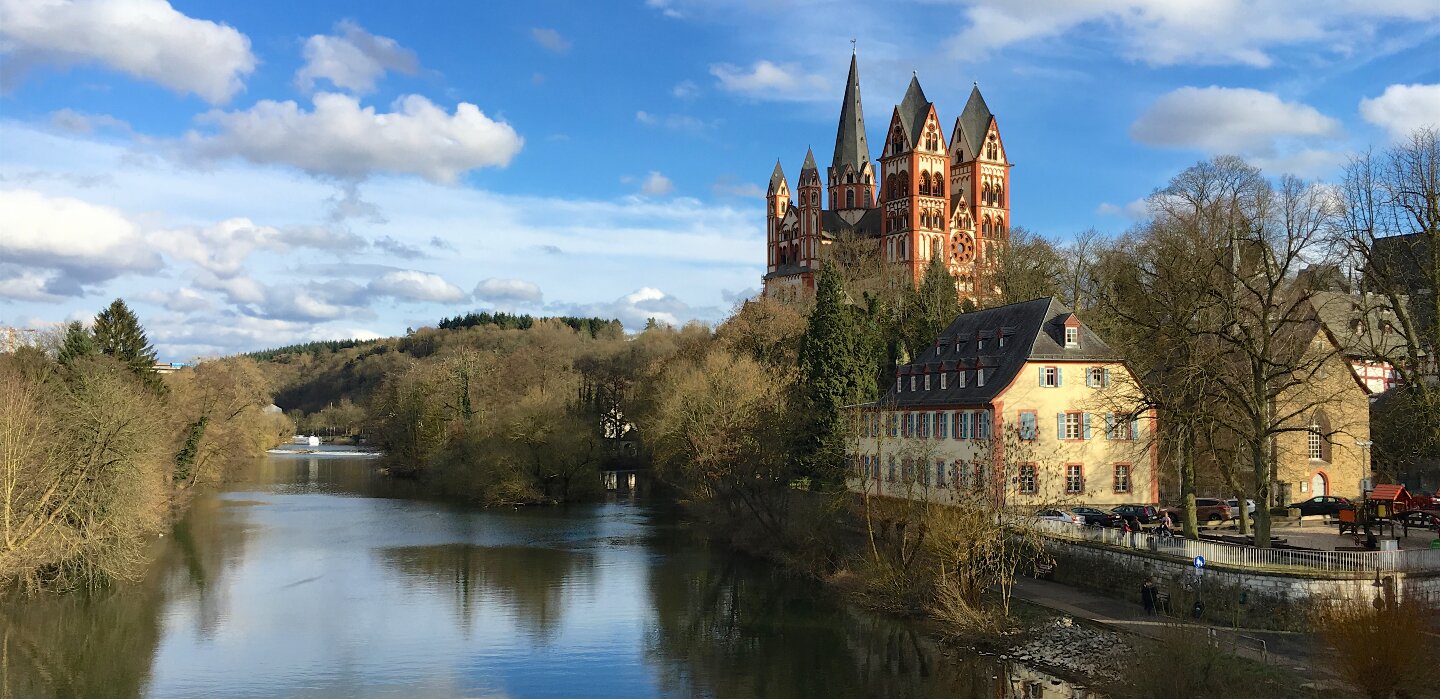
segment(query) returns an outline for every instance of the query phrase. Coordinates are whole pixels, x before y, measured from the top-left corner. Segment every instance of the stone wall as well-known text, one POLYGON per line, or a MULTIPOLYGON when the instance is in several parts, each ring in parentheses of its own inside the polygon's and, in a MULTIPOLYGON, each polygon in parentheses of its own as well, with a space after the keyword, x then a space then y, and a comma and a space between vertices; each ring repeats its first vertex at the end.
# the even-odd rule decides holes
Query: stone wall
POLYGON ((1179 617, 1188 615, 1197 599, 1204 604, 1203 618, 1211 622, 1244 627, 1290 630, 1308 630, 1314 610, 1323 606, 1357 601, 1370 604, 1378 596, 1394 599, 1403 596, 1417 596, 1440 607, 1440 573, 1382 576, 1381 587, 1376 587, 1374 574, 1298 574, 1241 569, 1211 564, 1197 577, 1193 565, 1146 551, 1115 548, 1099 544, 1050 540, 1046 546, 1057 562, 1052 575, 1056 581, 1132 601, 1140 607, 1140 588, 1146 578, 1154 576, 1162 590, 1170 594, 1170 614, 1179 617))

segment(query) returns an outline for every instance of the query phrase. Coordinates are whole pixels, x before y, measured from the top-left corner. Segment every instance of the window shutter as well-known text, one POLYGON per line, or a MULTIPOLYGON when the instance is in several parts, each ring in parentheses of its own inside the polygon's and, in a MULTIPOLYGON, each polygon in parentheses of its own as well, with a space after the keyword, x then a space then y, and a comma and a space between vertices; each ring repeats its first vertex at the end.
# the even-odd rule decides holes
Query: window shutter
POLYGON ((1055 369, 1056 377, 1056 381, 1055 385, 1058 387, 1063 385, 1062 367, 1057 366, 1055 369))
POLYGON ((1091 439, 1091 415, 1088 411, 1083 414, 1083 438, 1087 440, 1091 439))
POLYGON ((1140 423, 1138 416, 1131 418, 1131 440, 1139 440, 1139 435, 1138 428, 1140 423))
POLYGON ((1091 373, 1087 368, 1084 373, 1085 373, 1085 379, 1086 387, 1094 387, 1091 373))
POLYGON ((1057 440, 1065 440, 1065 413, 1057 413, 1057 440))
POLYGON ((1038 385, 1042 387, 1046 386, 1045 381, 1045 373, 1046 367, 1040 366, 1042 367, 1038 367, 1038 385))
POLYGON ((1108 387, 1110 384, 1110 370, 1108 367, 1103 369, 1103 374, 1102 387, 1108 387))
POLYGON ((1105 439, 1109 440, 1111 439, 1115 429, 1115 417, 1114 413, 1105 413, 1106 426, 1105 427, 1105 439))

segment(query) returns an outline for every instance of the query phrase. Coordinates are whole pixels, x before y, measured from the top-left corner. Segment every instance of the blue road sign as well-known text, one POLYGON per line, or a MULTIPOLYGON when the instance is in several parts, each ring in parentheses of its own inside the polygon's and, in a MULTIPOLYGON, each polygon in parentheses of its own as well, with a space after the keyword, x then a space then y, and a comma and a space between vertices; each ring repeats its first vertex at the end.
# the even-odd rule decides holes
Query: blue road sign
POLYGON ((1199 556, 1197 555, 1194 559, 1193 564, 1196 569, 1202 569, 1205 565, 1205 560, 1203 556, 1199 556))

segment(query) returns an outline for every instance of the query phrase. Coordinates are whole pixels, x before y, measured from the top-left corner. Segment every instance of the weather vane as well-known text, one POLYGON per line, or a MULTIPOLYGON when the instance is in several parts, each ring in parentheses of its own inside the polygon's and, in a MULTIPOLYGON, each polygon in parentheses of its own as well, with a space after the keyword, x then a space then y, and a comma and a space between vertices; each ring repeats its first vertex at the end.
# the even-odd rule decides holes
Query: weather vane
POLYGON ((856 40, 857 39, 853 38, 849 41, 852 45, 852 53, 856 53, 856 40))

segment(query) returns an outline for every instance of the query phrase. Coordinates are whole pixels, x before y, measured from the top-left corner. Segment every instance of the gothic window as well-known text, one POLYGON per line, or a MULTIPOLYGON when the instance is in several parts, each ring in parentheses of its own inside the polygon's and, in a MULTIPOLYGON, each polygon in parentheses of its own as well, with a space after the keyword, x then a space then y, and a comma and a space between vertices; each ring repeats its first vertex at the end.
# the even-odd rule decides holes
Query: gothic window
POLYGON ((1331 458, 1331 446, 1329 438, 1330 430, 1329 421, 1323 410, 1317 410, 1312 418, 1306 434, 1307 440, 1307 455, 1310 460, 1330 462, 1331 458))
POLYGON ((855 208, 855 194, 852 188, 846 191, 846 208, 855 208))
POLYGON ((988 216, 983 220, 982 229, 982 234, 987 237, 989 237, 991 233, 991 222, 988 216))
POLYGON ((1003 185, 996 185, 995 194, 996 206, 1004 207, 1004 192, 1003 185))
MULTIPOLYGON (((872 195, 871 190, 867 188, 864 192, 864 198, 863 196, 864 204, 865 208, 869 208, 873 206, 872 199, 872 195)), ((868 175, 867 178, 868 181, 868 175)))
POLYGON ((998 159, 998 148, 996 138, 992 135, 988 141, 986 149, 986 157, 991 160, 995 160, 998 159))
POLYGON ((919 186, 919 193, 923 195, 930 195, 930 177, 928 172, 922 171, 920 175, 919 186))
POLYGON ((846 184, 854 184, 854 177, 853 173, 847 172, 846 175, 846 184))

